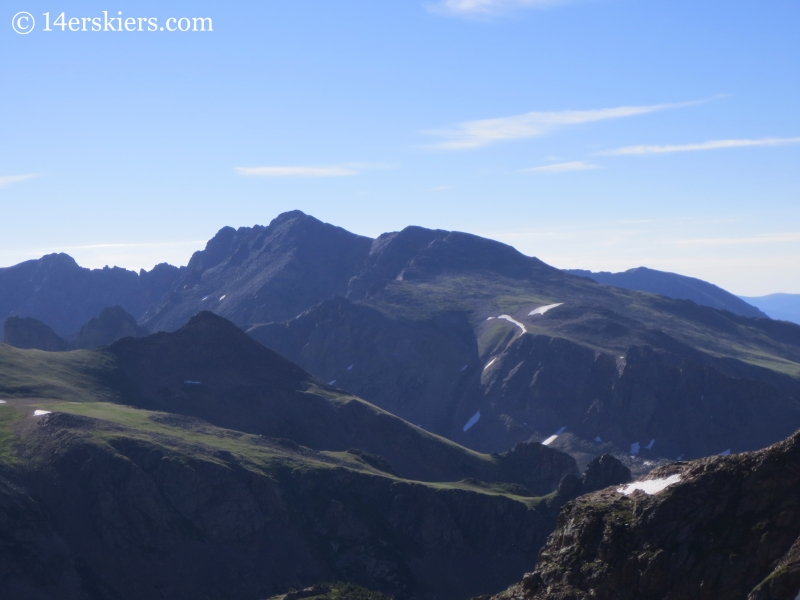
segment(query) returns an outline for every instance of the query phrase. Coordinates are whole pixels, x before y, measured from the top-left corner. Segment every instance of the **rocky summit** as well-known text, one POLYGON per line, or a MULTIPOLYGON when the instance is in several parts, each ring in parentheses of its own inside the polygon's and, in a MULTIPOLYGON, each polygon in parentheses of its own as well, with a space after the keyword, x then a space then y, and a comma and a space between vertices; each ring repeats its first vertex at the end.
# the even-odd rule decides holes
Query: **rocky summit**
POLYGON ((800 591, 800 432, 762 451, 676 463, 656 469, 640 480, 623 486, 614 486, 579 498, 564 507, 555 530, 540 553, 535 571, 526 575, 520 583, 493 598, 497 600, 620 600, 691 599, 794 600, 800 591))

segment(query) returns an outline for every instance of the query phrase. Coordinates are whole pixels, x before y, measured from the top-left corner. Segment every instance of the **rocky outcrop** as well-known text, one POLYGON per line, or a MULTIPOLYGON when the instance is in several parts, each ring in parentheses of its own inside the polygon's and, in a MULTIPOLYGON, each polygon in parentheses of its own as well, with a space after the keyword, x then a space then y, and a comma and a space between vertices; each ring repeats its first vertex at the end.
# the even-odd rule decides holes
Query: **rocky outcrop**
POLYGON ((137 325, 136 319, 120 306, 114 306, 102 309, 98 317, 93 318, 80 329, 73 343, 73 348, 91 349, 110 344, 125 337, 142 337, 148 335, 148 330, 137 325))
POLYGON ((622 487, 615 486, 579 498, 563 508, 556 530, 540 553, 535 572, 526 575, 522 583, 495 597, 499 599, 556 600, 666 600, 691 599, 793 600, 800 591, 800 432, 763 451, 677 463, 656 469, 642 481, 622 487))
POLYGON ((70 344, 53 331, 51 327, 36 319, 29 317, 8 317, 4 324, 4 343, 11 346, 22 349, 34 349, 53 352, 65 351, 70 349, 70 344))

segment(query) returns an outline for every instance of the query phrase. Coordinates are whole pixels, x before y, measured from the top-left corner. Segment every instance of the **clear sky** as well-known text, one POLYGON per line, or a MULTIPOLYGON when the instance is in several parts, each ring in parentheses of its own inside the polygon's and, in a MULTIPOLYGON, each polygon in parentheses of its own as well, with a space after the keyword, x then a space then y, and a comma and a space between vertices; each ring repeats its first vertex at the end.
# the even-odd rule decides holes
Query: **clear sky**
POLYGON ((642 265, 700 277, 743 295, 800 291, 800 4, 795 0, 463 0, 121 1, 4 0, 0 22, 0 267, 55 251, 69 252, 84 266, 115 265, 148 269, 160 261, 182 264, 221 227, 266 224, 282 211, 296 209, 370 237, 411 224, 466 231, 504 241, 557 267, 616 271, 642 265), (160 32, 169 17, 211 17, 214 32, 160 32), (91 31, 93 17, 104 27, 103 10, 146 31, 91 31), (35 30, 19 35, 30 22, 13 18, 23 10, 35 17, 35 30), (52 24, 64 10, 66 31, 52 24), (154 33, 139 18, 158 19, 154 33), (46 33, 44 13, 49 11, 52 31, 46 33))

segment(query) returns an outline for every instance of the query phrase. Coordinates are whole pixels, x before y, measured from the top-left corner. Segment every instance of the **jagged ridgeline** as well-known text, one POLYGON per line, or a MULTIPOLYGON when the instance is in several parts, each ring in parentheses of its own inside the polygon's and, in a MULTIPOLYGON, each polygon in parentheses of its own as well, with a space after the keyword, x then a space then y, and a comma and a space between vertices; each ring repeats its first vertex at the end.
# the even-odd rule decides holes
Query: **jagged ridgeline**
POLYGON ((176 332, 125 339, 95 351, 49 352, 0 346, 0 535, 0 592, 8 598, 264 598, 316 582, 347 580, 396 597, 462 598, 503 588, 527 570, 553 527, 558 507, 578 493, 629 478, 629 472, 618 463, 597 462, 581 480, 574 458, 540 444, 519 445, 508 453, 490 455, 474 452, 423 430, 313 377, 262 345, 223 318, 204 311, 176 332))

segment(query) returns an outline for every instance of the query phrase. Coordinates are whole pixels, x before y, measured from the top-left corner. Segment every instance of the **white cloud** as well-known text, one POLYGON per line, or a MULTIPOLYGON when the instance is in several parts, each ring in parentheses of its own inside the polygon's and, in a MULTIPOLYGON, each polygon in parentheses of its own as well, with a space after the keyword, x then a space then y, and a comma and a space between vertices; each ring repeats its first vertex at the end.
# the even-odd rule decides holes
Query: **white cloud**
POLYGON ((0 188, 16 183, 31 179, 37 176, 36 174, 26 174, 24 175, 0 176, 0 188))
POLYGON ((495 142, 542 136, 559 128, 606 120, 640 115, 698 104, 703 101, 643 106, 627 106, 612 108, 578 111, 572 110, 541 112, 530 112, 521 115, 464 122, 449 130, 431 130, 423 133, 448 140, 433 145, 434 148, 449 150, 461 150, 477 148, 495 142))
POLYGON ((444 0, 428 7, 430 11, 446 14, 460 16, 486 16, 506 13, 515 9, 528 8, 545 8, 566 3, 571 0, 444 0))
POLYGON ((680 145, 647 145, 629 146, 597 153, 601 155, 611 156, 628 155, 638 155, 659 154, 681 152, 703 151, 733 148, 788 145, 800 143, 800 137, 796 138, 777 138, 716 140, 700 143, 680 145))
POLYGON ((582 161, 574 161, 572 162, 559 163, 543 166, 524 169, 521 171, 524 172, 562 173, 565 172, 591 170, 600 168, 595 164, 582 161))
POLYGON ((268 177, 276 178, 281 177, 300 177, 311 178, 352 176, 358 174, 357 170, 351 167, 334 166, 328 167, 283 166, 264 166, 262 167, 237 167, 236 169, 239 174, 245 176, 268 177))

